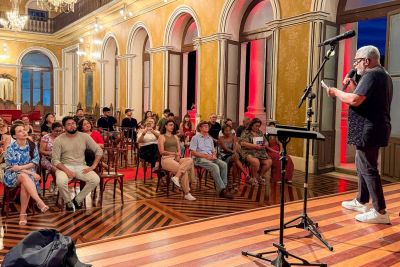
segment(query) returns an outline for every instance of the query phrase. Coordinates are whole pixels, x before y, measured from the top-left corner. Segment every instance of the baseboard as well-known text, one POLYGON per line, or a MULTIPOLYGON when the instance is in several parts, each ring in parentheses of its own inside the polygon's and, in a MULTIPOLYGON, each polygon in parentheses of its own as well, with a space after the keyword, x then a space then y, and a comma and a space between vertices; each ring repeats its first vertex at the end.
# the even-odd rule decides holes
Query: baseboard
MULTIPOLYGON (((306 161, 304 157, 291 156, 294 166, 295 169, 300 171, 305 172, 305 163, 306 161)), ((316 161, 312 158, 310 156, 309 161, 309 173, 316 173, 316 161)))

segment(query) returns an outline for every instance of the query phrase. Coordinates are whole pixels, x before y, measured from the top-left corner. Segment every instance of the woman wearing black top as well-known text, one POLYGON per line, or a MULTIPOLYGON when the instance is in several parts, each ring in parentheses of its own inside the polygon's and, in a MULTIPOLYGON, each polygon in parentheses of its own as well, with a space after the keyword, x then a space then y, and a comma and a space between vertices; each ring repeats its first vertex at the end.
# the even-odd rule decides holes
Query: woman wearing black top
POLYGON ((132 118, 132 110, 130 109, 126 109, 125 112, 126 117, 122 120, 121 126, 124 132, 126 137, 129 138, 133 139, 136 143, 136 131, 138 124, 137 125, 137 120, 134 118, 132 118))
POLYGON ((51 129, 53 122, 54 124, 55 118, 53 113, 47 113, 44 118, 43 123, 41 125, 41 133, 43 137, 46 134, 51 133, 52 130, 51 129))

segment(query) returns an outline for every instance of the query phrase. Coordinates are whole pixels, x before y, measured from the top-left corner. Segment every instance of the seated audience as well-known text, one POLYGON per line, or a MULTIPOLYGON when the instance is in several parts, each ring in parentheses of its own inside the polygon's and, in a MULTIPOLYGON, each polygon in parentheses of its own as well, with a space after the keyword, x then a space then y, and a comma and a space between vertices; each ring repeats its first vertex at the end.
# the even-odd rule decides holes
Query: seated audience
POLYGON ((135 143, 137 138, 136 131, 138 124, 136 119, 132 117, 132 109, 125 109, 125 116, 126 116, 122 121, 121 126, 124 131, 125 137, 134 140, 135 143))
POLYGON ((217 115, 214 113, 212 113, 209 118, 210 119, 209 123, 210 122, 209 134, 213 139, 216 144, 218 141, 219 133, 221 130, 221 126, 217 121, 217 115))
POLYGON ((88 119, 84 118, 79 121, 77 127, 78 131, 88 134, 101 148, 104 148, 104 140, 101 134, 97 131, 93 129, 93 125, 92 124, 88 119))
POLYGON ((229 165, 231 164, 233 168, 233 180, 232 189, 237 192, 239 189, 241 180, 241 172, 246 176, 246 179, 249 179, 249 175, 243 166, 240 160, 240 156, 238 152, 238 146, 237 139, 232 133, 232 127, 226 123, 222 128, 223 135, 219 137, 219 146, 220 148, 218 158, 224 161, 229 165), (240 173, 236 173, 237 168, 240 172, 240 173))
POLYGON ((76 113, 74 117, 75 122, 78 123, 80 120, 85 118, 84 114, 84 110, 82 108, 78 108, 76 111, 76 113))
POLYGON ((42 168, 49 171, 53 178, 51 182, 50 188, 50 192, 54 191, 55 187, 55 183, 54 181, 56 177, 55 175, 57 168, 51 163, 51 159, 52 151, 55 139, 63 132, 63 128, 61 123, 57 122, 56 122, 52 124, 52 131, 41 138, 39 149, 40 154, 42 155, 40 165, 41 163, 42 168))
POLYGON ((265 177, 266 172, 271 168, 272 161, 268 155, 266 149, 268 142, 264 136, 263 132, 260 129, 261 124, 261 120, 255 117, 250 123, 245 131, 241 135, 239 142, 241 146, 242 150, 242 155, 245 160, 250 164, 251 177, 248 182, 253 185, 262 184, 266 184, 265 177))
POLYGON ((169 119, 161 130, 161 134, 158 139, 158 147, 159 151, 162 156, 161 163, 162 168, 175 174, 171 179, 179 187, 181 187, 184 192, 184 198, 188 200, 196 200, 196 198, 191 195, 189 183, 194 180, 194 173, 193 160, 190 158, 181 158, 181 153, 180 149, 179 140, 176 134, 176 125, 174 120, 169 119))
MULTIPOLYGON (((271 182, 277 182, 281 181, 281 167, 280 154, 282 151, 282 144, 281 144, 276 136, 269 136, 268 139, 269 146, 267 148, 267 152, 269 156, 270 156, 272 160, 271 175, 271 182)), ((286 159, 287 161, 285 170, 285 180, 289 183, 291 183, 294 171, 294 165, 292 160, 290 156, 288 155, 287 154, 286 159)), ((277 125, 273 122, 269 122, 268 126, 273 127, 277 125)))
MULTIPOLYGON (((94 130, 93 131, 93 126, 91 122, 87 119, 81 119, 78 123, 78 124, 77 128, 79 132, 82 132, 88 134, 103 150, 104 146, 104 140, 102 136, 98 131, 94 130)), ((91 166, 93 163, 95 159, 95 152, 89 149, 85 149, 85 161, 87 165, 87 166, 91 166)), ((103 164, 105 164, 104 161, 103 164)))
POLYGON ((141 129, 145 128, 145 123, 148 118, 151 118, 155 120, 154 116, 152 112, 153 111, 148 110, 150 111, 146 111, 144 114, 143 120, 139 122, 138 127, 139 128, 143 128, 141 129))
POLYGON ((139 152, 139 157, 145 161, 150 163, 152 168, 156 167, 156 163, 158 160, 158 142, 157 140, 160 134, 159 131, 155 130, 155 122, 153 118, 148 118, 145 124, 145 128, 139 130, 138 136, 139 152))
POLYGON ((97 126, 100 132, 105 131, 111 132, 115 131, 114 125, 115 126, 117 122, 117 121, 115 117, 113 117, 111 113, 111 109, 107 107, 105 107, 102 109, 103 115, 98 119, 97 124, 97 126))
POLYGON ((232 199, 234 197, 226 191, 227 181, 227 164, 223 161, 217 158, 213 138, 208 134, 210 125, 209 126, 209 122, 201 121, 197 126, 197 133, 191 140, 189 148, 194 161, 194 165, 198 166, 210 171, 215 183, 216 188, 216 192, 219 197, 232 199))
POLYGON ((187 115, 184 115, 182 122, 180 123, 178 135, 180 139, 182 157, 186 156, 185 155, 186 148, 188 147, 190 142, 192 138, 195 134, 195 132, 192 125, 189 114, 185 114, 187 115))
MULTIPOLYGON (((235 130, 233 128, 233 123, 232 119, 228 118, 224 121, 224 125, 229 125, 231 128, 231 133, 232 135, 236 135, 235 130)), ((223 131, 221 127, 221 131, 220 131, 218 136, 221 137, 219 136, 223 136, 223 131)))
POLYGON ((28 135, 31 135, 34 131, 32 125, 30 124, 30 120, 28 115, 24 114, 22 114, 20 120, 21 118, 21 120, 24 124, 25 131, 27 131, 28 135))
POLYGON ((44 118, 43 123, 41 125, 41 132, 42 136, 51 132, 51 129, 52 125, 55 121, 55 117, 53 113, 47 113, 44 118))
POLYGON ((75 120, 70 116, 65 116, 62 121, 65 131, 54 141, 52 156, 52 164, 57 167, 56 176, 56 182, 60 193, 66 204, 66 211, 74 212, 77 209, 82 209, 82 204, 87 195, 94 190, 101 180, 94 170, 99 162, 103 154, 103 152, 99 145, 96 144, 91 137, 84 133, 78 132, 75 120), (71 196, 68 187, 68 181, 74 178, 85 182, 84 188, 71 201, 71 196), (95 152, 95 160, 91 166, 87 166, 85 162, 85 152, 86 148, 90 149, 95 152))
POLYGON ((36 167, 39 163, 39 155, 38 150, 35 144, 27 140, 27 133, 22 125, 16 125, 11 126, 10 133, 16 141, 11 144, 7 149, 5 157, 6 169, 4 175, 4 183, 7 187, 14 188, 20 185, 21 187, 21 203, 20 218, 19 225, 27 225, 27 215, 26 211, 31 196, 36 202, 38 207, 43 213, 47 211, 48 207, 39 196, 38 191, 38 187, 40 190, 40 182, 41 176, 36 173, 36 167))
MULTIPOLYGON (((163 111, 163 116, 157 123, 157 130, 159 130, 163 127, 167 120, 170 113, 171 113, 170 108, 169 110, 168 108, 163 111)), ((173 113, 172 114, 173 116, 173 113)))
POLYGON ((8 132, 8 127, 6 122, 1 118, 0 119, 0 148, 2 148, 2 151, 5 152, 10 144, 12 139, 8 132))
POLYGON ((243 124, 238 127, 236 131, 236 136, 239 138, 244 130, 246 130, 246 129, 248 126, 251 120, 249 117, 244 117, 242 122, 243 124))

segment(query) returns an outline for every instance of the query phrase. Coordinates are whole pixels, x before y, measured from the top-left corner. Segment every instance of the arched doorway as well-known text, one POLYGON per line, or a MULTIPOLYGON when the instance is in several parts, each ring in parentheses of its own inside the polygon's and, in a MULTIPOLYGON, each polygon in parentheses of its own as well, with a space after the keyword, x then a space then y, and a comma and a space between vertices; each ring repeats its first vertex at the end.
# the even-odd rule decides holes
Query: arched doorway
POLYGON ((36 108, 44 113, 54 112, 54 67, 52 62, 48 56, 38 50, 34 50, 27 53, 21 58, 21 104, 26 107, 23 108, 33 110, 36 108))
POLYGON ((105 39, 102 51, 102 92, 100 96, 101 105, 102 107, 106 106, 112 108, 113 113, 115 114, 119 107, 119 66, 117 57, 119 53, 118 45, 114 36, 110 36, 105 38, 105 39))
POLYGON ((165 106, 169 108, 178 118, 182 118, 183 114, 185 114, 196 107, 198 102, 198 64, 199 52, 195 44, 195 40, 199 37, 199 26, 197 17, 193 11, 185 8, 181 8, 176 10, 170 19, 167 28, 165 40, 165 45, 169 47, 166 57, 167 70, 166 85, 166 102, 165 106))
POLYGON ((235 123, 239 124, 244 115, 251 117, 258 117, 264 122, 274 118, 275 108, 275 92, 273 84, 274 69, 273 60, 276 48, 275 42, 276 36, 275 31, 269 27, 268 24, 279 17, 279 11, 278 6, 274 1, 266 0, 244 1, 231 1, 226 4, 221 17, 220 29, 222 32, 230 34, 229 39, 225 41, 220 45, 221 57, 225 59, 223 63, 225 72, 223 72, 219 75, 223 85, 221 89, 220 98, 225 100, 220 111, 224 116, 232 119, 235 123))
POLYGON ((127 92, 127 101, 126 105, 134 110, 133 115, 135 118, 140 119, 143 117, 143 112, 151 109, 151 58, 148 51, 151 47, 151 41, 146 27, 141 22, 133 27, 128 39, 127 49, 127 53, 129 56, 127 72, 128 73, 127 78, 128 85, 127 92))

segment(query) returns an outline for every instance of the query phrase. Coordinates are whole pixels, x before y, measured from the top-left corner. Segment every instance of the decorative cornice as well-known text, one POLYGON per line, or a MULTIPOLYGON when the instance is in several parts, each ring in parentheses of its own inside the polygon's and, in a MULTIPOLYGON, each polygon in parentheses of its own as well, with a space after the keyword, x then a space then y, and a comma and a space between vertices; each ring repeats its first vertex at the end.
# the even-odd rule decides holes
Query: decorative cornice
POLYGON ((265 31, 266 30, 274 30, 299 24, 322 21, 327 19, 329 15, 327 12, 321 11, 311 11, 313 12, 308 12, 300 15, 284 19, 276 20, 271 21, 266 23, 265 31))
POLYGON ((146 51, 151 54, 156 53, 170 51, 175 51, 174 47, 172 46, 159 46, 161 47, 151 48, 147 49, 146 51))
POLYGON ((232 35, 227 33, 217 33, 209 36, 193 38, 195 39, 193 40, 195 44, 202 44, 210 42, 220 41, 225 40, 230 40, 232 37, 232 35))
POLYGON ((9 68, 21 68, 21 65, 15 64, 4 63, 0 63, 0 67, 9 68))
POLYGON ((136 54, 126 54, 118 56, 115 58, 118 60, 128 60, 133 58, 136 57, 136 54))

